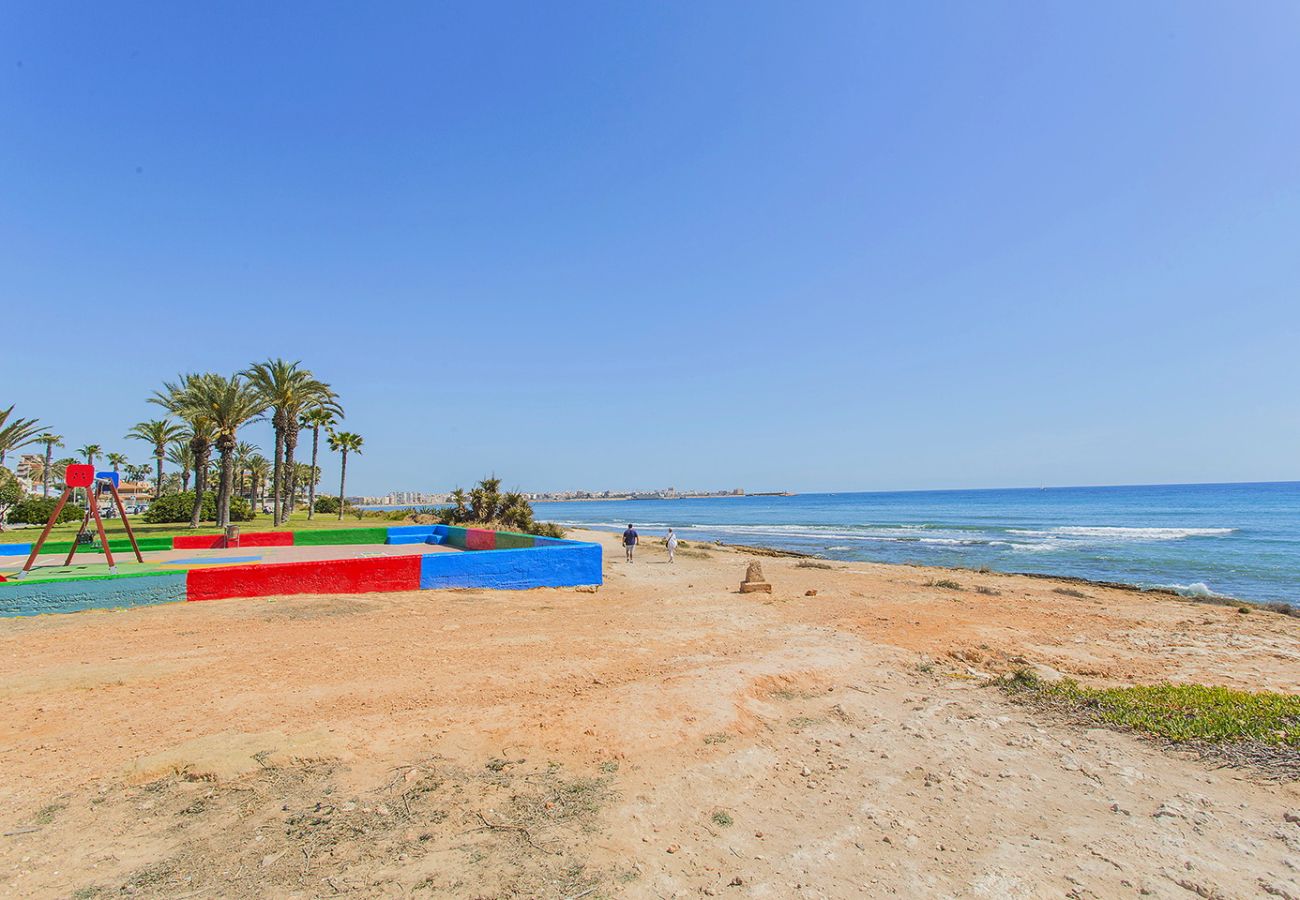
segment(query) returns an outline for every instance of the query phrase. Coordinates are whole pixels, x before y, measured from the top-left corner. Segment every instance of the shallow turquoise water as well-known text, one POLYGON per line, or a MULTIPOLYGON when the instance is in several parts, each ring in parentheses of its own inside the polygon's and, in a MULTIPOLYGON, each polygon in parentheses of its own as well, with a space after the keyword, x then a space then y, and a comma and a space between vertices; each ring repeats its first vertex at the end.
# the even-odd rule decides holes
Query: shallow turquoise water
POLYGON ((671 524, 685 540, 719 540, 815 553, 833 559, 915 563, 944 566, 989 567, 999 571, 1044 573, 1174 588, 1188 594, 1212 593, 1256 600, 1281 600, 1300 605, 1300 482, 1275 483, 867 493, 806 494, 790 497, 713 498, 692 500, 536 503, 538 519, 620 532, 631 521, 643 535, 656 536, 671 524))

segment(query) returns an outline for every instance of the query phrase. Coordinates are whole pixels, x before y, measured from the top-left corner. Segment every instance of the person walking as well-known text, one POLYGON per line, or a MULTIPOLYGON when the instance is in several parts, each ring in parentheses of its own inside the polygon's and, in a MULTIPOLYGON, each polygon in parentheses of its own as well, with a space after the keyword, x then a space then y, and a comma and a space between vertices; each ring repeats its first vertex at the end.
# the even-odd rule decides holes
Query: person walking
POLYGON ((638 541, 638 534, 634 529, 633 525, 629 523, 623 535, 623 544, 625 548, 626 557, 626 561, 630 563, 633 562, 634 549, 638 541))
POLYGON ((668 554, 668 559, 669 563, 674 563, 675 553, 679 540, 670 526, 667 533, 666 542, 668 554))

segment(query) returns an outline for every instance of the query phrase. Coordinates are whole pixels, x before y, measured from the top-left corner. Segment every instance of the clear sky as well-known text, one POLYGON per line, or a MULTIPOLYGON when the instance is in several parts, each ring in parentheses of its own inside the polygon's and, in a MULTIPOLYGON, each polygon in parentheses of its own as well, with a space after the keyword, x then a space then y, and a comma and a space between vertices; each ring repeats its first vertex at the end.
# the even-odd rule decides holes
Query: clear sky
MULTIPOLYGON (((143 401, 162 380, 192 370, 234 371, 268 355, 301 359, 340 392, 366 451, 348 467, 355 492, 447 488, 492 471, 527 490, 657 486, 813 490, 1297 479, 1300 467, 1300 6, 1293 2, 601 3, 5 3, 0 16, 0 399, 69 437, 148 458, 123 432, 157 410, 143 401)), ((246 436, 269 451, 269 428, 257 425, 246 436)))

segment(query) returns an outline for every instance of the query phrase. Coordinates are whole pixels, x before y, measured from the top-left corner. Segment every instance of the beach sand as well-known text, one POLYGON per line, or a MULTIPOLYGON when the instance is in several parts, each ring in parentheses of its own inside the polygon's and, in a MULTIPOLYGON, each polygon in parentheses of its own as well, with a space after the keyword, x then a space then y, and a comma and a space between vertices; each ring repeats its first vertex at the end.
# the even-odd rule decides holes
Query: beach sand
POLYGON ((987 897, 1300 896, 1300 787, 1163 749, 1134 735, 1076 725, 1008 701, 986 676, 1033 666, 1101 684, 1196 682, 1300 693, 1300 619, 1047 579, 852 563, 810 569, 794 558, 761 558, 771 595, 736 592, 750 555, 734 549, 686 547, 670 567, 661 546, 645 543, 630 566, 610 535, 575 534, 605 543, 606 583, 600 590, 466 591, 222 601, 0 621, 0 892, 14 896, 133 896, 762 897, 955 896, 987 897))

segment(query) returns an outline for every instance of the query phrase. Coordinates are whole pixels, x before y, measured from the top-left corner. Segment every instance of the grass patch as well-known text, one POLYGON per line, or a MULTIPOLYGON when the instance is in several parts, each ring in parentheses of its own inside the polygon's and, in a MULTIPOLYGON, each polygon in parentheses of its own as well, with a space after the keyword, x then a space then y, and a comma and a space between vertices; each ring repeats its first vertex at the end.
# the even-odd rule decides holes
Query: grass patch
POLYGON ((45 806, 38 810, 33 817, 32 824, 42 826, 52 824, 56 814, 65 808, 67 804, 59 803, 53 803, 45 806))
POLYGON ((931 579, 926 582, 926 586, 940 588, 948 590, 963 590, 962 585, 957 581, 949 579, 941 579, 937 580, 931 579))
POLYGON ((729 827, 734 824, 734 819, 730 814, 724 811, 717 811, 712 814, 711 818, 714 824, 720 827, 729 827))
POLYGON ((983 585, 975 586, 975 592, 982 595, 995 596, 1000 596, 1001 592, 993 588, 983 585))
POLYGON ((835 568, 830 564, 814 560, 806 560, 801 560, 795 564, 795 568, 807 568, 829 570, 835 568))
POLYGON ((724 732, 716 732, 704 736, 703 741, 706 745, 713 745, 725 743, 729 741, 729 735, 724 732))
POLYGON ((788 722, 789 727, 795 730, 801 730, 817 723, 818 719, 805 716, 800 716, 790 719, 788 722))
POLYGON ((1090 595, 1076 589, 1070 588, 1062 588, 1058 587, 1053 589, 1053 593, 1078 599, 1089 599, 1090 595))
POLYGON ((1219 686, 1168 683, 1115 688, 1090 688, 1070 679, 1047 683, 1030 671, 1022 670, 997 682, 1013 699, 1040 704, 1090 722, 1136 731, 1151 738, 1201 751, 1205 755, 1225 756, 1233 763, 1258 766, 1280 775, 1300 776, 1300 696, 1266 692, 1247 692, 1219 686))

